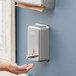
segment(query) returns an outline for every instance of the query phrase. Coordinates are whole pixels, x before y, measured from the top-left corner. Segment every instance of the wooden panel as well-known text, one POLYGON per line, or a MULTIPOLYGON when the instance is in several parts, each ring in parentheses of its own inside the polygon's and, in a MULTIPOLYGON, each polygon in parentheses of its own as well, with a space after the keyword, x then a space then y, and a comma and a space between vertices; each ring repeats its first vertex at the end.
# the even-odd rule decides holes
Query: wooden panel
MULTIPOLYGON (((9 62, 7 61, 11 62, 15 62, 16 58, 15 60, 15 53, 16 49, 15 42, 15 4, 14 0, 0 0, 0 15, 3 15, 1 16, 0 17, 0 62, 9 62)), ((0 76, 18 76, 4 71, 0 71, 0 76)))

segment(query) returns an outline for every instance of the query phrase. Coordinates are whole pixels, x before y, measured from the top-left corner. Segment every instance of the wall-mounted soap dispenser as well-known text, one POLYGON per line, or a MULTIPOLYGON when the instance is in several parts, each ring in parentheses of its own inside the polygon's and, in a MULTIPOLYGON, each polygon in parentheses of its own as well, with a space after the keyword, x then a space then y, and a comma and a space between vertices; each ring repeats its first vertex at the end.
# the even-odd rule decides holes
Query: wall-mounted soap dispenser
POLYGON ((28 54, 26 58, 30 60, 39 61, 39 62, 42 61, 49 61, 49 57, 50 59, 49 54, 50 54, 49 51, 50 51, 49 46, 49 33, 50 29, 49 31, 49 26, 41 24, 35 24, 34 26, 30 25, 29 27, 28 25, 28 43, 27 41, 28 47, 28 54))

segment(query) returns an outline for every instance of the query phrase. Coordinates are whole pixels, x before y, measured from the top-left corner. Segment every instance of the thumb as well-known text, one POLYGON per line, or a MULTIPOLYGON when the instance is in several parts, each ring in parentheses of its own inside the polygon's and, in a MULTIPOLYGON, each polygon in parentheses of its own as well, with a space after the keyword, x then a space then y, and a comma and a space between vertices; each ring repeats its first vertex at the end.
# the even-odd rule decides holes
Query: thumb
POLYGON ((22 70, 26 70, 26 67, 29 65, 27 64, 20 66, 17 67, 17 70, 22 71, 22 70))

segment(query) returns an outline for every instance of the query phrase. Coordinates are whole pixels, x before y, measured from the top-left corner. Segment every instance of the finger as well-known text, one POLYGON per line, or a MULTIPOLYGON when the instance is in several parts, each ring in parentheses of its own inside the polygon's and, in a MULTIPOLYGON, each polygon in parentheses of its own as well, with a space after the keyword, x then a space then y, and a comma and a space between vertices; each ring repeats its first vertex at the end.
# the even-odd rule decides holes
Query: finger
POLYGON ((18 70, 17 68, 18 71, 22 71, 26 72, 30 70, 33 66, 35 64, 24 64, 26 65, 18 66, 18 70))
POLYGON ((34 65, 35 64, 29 64, 27 68, 26 67, 26 72, 30 70, 30 68, 31 70, 34 65))
POLYGON ((28 64, 23 64, 25 65, 21 65, 21 67, 27 67, 28 64))
POLYGON ((21 73, 25 73, 29 71, 34 65, 35 64, 28 64, 26 70, 21 70, 17 71, 21 74, 21 73))

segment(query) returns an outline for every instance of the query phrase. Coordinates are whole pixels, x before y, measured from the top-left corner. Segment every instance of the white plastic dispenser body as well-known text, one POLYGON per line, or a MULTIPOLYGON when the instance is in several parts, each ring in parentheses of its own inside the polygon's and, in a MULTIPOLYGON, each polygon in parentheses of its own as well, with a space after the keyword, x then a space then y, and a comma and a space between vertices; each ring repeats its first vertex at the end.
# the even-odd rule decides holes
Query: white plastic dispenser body
POLYGON ((32 25, 28 26, 28 43, 27 41, 28 45, 28 52, 27 59, 35 61, 49 61, 49 56, 50 52, 48 51, 50 51, 49 46, 49 33, 50 31, 49 26, 41 24, 37 24, 33 26, 32 25))

